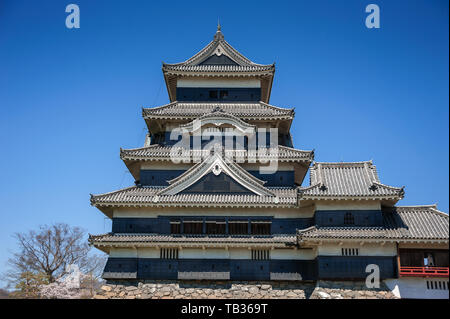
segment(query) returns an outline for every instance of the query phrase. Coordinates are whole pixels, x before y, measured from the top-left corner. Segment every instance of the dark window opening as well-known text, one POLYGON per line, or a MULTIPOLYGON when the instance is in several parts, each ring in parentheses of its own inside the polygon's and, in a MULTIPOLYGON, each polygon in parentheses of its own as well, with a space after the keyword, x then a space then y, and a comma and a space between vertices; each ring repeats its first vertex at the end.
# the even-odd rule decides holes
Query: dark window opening
POLYGON ((221 90, 220 93, 220 99, 227 99, 228 97, 228 91, 226 90, 221 90))
POLYGON ((271 222, 269 221, 252 221, 251 224, 251 234, 254 235, 270 235, 271 231, 271 222))
POLYGON ((348 212, 346 212, 344 216, 344 224, 347 225, 354 225, 354 217, 352 213, 348 212))
POLYGON ((218 98, 218 91, 216 90, 212 90, 210 91, 209 92, 209 98, 216 99, 218 98))
POLYGON ((435 266, 434 257, 432 253, 428 252, 427 251, 424 255, 424 266, 426 267, 428 266, 433 267, 435 266))
POLYGON ((226 225, 225 221, 206 221, 206 233, 209 234, 226 234, 226 225))
POLYGON ((248 221, 230 221, 229 224, 229 234, 234 235, 239 235, 248 234, 248 221))
POLYGON ((171 221, 170 224, 170 228, 171 234, 180 234, 181 232, 181 222, 179 221, 171 221))
POLYGON ((202 234, 203 232, 203 222, 201 221, 184 221, 183 223, 184 233, 187 234, 202 234))

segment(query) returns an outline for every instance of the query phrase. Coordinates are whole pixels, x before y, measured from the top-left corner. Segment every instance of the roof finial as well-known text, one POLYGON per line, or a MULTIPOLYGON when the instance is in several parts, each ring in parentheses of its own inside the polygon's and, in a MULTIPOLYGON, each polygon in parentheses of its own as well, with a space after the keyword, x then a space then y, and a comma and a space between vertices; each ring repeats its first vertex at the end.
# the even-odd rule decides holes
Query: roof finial
POLYGON ((219 17, 218 19, 217 30, 215 36, 214 34, 214 39, 218 41, 223 40, 224 37, 221 31, 221 27, 219 17))

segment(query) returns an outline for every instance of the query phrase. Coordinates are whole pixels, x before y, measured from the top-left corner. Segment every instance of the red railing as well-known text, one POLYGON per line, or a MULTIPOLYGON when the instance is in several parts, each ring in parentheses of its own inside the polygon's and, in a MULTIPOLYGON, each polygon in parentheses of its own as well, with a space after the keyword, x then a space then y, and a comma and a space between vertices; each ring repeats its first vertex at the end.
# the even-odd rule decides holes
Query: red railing
POLYGON ((449 268, 447 267, 402 267, 404 266, 400 267, 400 276, 403 277, 407 276, 416 277, 449 277, 449 268))

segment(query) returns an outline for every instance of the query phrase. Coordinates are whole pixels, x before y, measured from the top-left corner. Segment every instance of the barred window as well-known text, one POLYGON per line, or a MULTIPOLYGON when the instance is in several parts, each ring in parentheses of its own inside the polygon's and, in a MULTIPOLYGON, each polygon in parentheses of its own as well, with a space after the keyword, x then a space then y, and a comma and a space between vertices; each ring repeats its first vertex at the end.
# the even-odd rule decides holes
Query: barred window
POLYGON ((355 221, 354 223, 354 217, 352 213, 350 212, 346 212, 344 216, 344 224, 347 225, 354 225, 355 221))
POLYGON ((271 222, 269 221, 251 221, 251 234, 256 235, 270 235, 271 231, 271 222))
POLYGON ((228 226, 229 224, 229 234, 234 235, 241 235, 248 234, 248 221, 229 221, 228 226))
POLYGON ((202 234, 203 232, 203 221, 196 221, 192 220, 194 221, 183 221, 183 229, 185 234, 202 234))
POLYGON ((170 230, 171 234, 180 234, 181 232, 181 222, 179 221, 170 221, 170 230))
POLYGON ((160 258, 163 259, 178 259, 178 249, 174 248, 162 248, 160 251, 160 258))
POLYGON ((270 258, 270 250, 265 249, 263 250, 252 250, 251 253, 251 259, 254 260, 269 260, 270 258))
POLYGON ((226 234, 226 224, 225 220, 219 220, 217 221, 206 221, 206 233, 209 234, 226 234))
POLYGON ((359 256, 359 249, 357 248, 342 248, 341 250, 342 256, 359 256))
POLYGON ((447 281, 443 281, 427 280, 426 282, 428 291, 429 290, 449 290, 449 282, 447 281))

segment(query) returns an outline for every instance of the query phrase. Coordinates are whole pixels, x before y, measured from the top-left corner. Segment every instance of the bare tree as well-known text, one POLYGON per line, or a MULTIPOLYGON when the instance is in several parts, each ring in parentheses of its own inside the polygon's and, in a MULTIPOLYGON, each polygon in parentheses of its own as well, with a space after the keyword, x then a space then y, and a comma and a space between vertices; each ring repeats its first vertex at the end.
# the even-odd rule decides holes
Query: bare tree
POLYGON ((99 256, 89 256, 90 247, 86 239, 86 234, 80 227, 72 227, 66 224, 58 223, 50 226, 44 225, 40 227, 39 231, 30 231, 26 233, 17 233, 14 235, 18 242, 19 249, 8 262, 12 270, 5 275, 10 282, 16 282, 24 272, 41 273, 46 275, 50 283, 63 274, 68 264, 76 264, 82 272, 97 274, 103 265, 99 256))
POLYGON ((8 299, 9 297, 9 293, 10 295, 9 291, 5 290, 7 289, 0 288, 0 299, 8 299))

